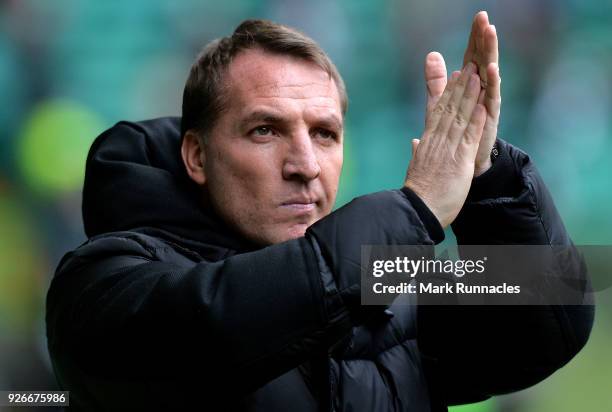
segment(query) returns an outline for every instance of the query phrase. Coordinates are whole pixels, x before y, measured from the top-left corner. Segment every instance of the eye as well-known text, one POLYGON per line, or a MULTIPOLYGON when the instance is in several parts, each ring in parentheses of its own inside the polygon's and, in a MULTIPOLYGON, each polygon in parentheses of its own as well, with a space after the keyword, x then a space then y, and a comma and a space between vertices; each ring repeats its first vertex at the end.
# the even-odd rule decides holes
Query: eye
POLYGON ((315 135, 320 138, 324 140, 336 140, 337 136, 338 135, 334 132, 330 130, 320 128, 315 130, 315 135))
POLYGON ((255 127, 248 132, 247 136, 255 142, 260 143, 265 143, 269 142, 275 138, 279 135, 276 129, 270 126, 264 125, 255 127))
POLYGON ((270 127, 266 126, 259 126, 255 128, 250 132, 255 136, 268 136, 273 134, 273 130, 270 127))

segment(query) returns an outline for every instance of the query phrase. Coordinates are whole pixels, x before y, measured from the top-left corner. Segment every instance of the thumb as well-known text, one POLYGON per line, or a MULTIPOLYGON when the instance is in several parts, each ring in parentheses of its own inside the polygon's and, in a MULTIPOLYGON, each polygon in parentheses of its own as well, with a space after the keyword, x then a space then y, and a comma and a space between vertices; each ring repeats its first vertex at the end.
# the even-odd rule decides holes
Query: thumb
POLYGON ((447 83, 447 74, 445 62, 443 56, 437 52, 430 52, 426 57, 425 61, 424 72, 427 91, 427 111, 429 112, 436 103, 444 91, 447 83))

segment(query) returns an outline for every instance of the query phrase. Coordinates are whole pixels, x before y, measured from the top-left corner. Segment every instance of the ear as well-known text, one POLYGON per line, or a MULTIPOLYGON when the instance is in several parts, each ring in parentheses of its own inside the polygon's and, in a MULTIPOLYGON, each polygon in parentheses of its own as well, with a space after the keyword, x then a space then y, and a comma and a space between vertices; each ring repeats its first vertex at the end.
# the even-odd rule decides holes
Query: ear
POLYGON ((187 172, 191 179, 199 185, 203 185, 206 181, 206 177, 204 165, 205 165, 205 152, 198 136, 194 131, 190 130, 185 133, 182 143, 181 152, 182 158, 187 172))

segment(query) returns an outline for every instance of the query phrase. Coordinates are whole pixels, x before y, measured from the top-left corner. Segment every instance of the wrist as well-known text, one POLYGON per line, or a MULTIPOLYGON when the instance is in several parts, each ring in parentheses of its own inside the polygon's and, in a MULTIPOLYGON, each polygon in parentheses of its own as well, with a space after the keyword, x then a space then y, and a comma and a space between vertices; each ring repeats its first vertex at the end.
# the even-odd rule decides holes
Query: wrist
POLYGON ((475 167, 474 174, 474 178, 478 177, 484 173, 492 167, 492 162, 490 158, 487 158, 485 162, 482 164, 475 167))
POLYGON ((499 155, 498 144, 497 140, 496 140, 490 153, 488 157, 482 162, 476 164, 474 174, 474 178, 478 177, 488 171, 493 165, 493 163, 498 156, 499 155))
POLYGON ((523 188, 522 180, 513 162, 508 150, 507 144, 498 138, 492 152, 492 166, 487 171, 480 175, 473 178, 466 202, 476 202, 486 199, 490 199, 502 197, 513 197, 518 195, 523 188))
POLYGON ((450 223, 443 218, 443 214, 434 206, 434 202, 430 201, 427 196, 425 190, 421 190, 418 186, 409 181, 406 181, 403 190, 405 194, 409 191, 412 192, 413 196, 417 198, 424 207, 429 211, 431 215, 443 229, 447 227, 450 223))
POLYGON ((444 231, 439 219, 428 205, 424 202, 422 198, 413 191, 408 185, 404 185, 401 190, 411 203, 418 215, 434 243, 437 244, 443 241, 445 236, 444 231))

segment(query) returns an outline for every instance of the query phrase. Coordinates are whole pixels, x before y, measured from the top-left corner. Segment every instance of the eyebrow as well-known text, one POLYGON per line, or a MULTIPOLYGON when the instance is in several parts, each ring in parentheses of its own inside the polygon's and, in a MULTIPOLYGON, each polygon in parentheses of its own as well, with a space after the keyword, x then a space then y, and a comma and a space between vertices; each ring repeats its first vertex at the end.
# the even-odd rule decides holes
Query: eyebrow
POLYGON ((241 124, 248 124, 256 122, 277 123, 282 123, 284 120, 281 115, 275 113, 270 111, 257 110, 250 113, 240 121, 241 124))
MULTIPOLYGON (((273 124, 278 124, 285 123, 286 119, 281 114, 267 110, 255 110, 243 118, 240 122, 241 125, 246 125, 257 122, 263 122, 273 124)), ((317 119, 316 123, 322 127, 331 128, 342 131, 343 127, 342 123, 337 116, 331 114, 329 115, 325 115, 317 119)))
POLYGON ((318 123, 324 127, 341 131, 343 130, 343 125, 342 121, 339 120, 337 116, 333 115, 326 115, 319 119, 318 123))

